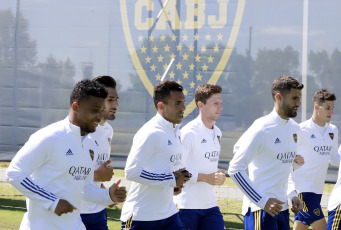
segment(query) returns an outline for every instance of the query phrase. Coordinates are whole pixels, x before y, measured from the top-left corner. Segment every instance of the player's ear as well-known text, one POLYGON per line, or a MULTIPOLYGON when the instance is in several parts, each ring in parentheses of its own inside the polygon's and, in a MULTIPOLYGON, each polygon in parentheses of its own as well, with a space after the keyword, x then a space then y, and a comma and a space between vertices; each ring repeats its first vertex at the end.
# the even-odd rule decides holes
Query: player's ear
POLYGON ((164 103, 161 101, 157 103, 157 110, 159 111, 163 111, 164 109, 164 103))
POLYGON ((318 104, 314 104, 314 109, 318 109, 319 105, 318 104))
POLYGON ((79 110, 79 103, 77 102, 73 102, 71 106, 72 110, 76 112, 79 110))
POLYGON ((199 110, 202 109, 203 105, 204 104, 200 101, 198 101, 197 105, 199 110))
POLYGON ((279 102, 281 102, 283 97, 281 93, 279 92, 275 94, 275 100, 279 102))

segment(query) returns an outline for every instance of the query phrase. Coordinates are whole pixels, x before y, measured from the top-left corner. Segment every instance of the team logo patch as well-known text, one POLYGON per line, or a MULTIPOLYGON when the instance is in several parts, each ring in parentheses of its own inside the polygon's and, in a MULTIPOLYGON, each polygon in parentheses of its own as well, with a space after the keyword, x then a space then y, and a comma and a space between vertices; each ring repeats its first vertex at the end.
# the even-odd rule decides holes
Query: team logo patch
POLYGON ((91 149, 89 149, 89 153, 92 160, 94 159, 94 151, 91 149))
POLYGON ((297 134, 295 133, 294 132, 293 137, 296 144, 297 142, 297 134))
POLYGON ((132 62, 137 74, 150 95, 153 96, 153 87, 162 80, 171 80, 176 81, 183 86, 186 99, 186 110, 184 116, 190 114, 196 107, 194 99, 194 92, 197 86, 205 83, 214 84, 218 81, 228 62, 235 45, 244 12, 245 0, 237 0, 233 2, 226 0, 187 1, 169 0, 138 0, 132 1, 120 0, 121 18, 125 38, 132 62))
POLYGON ((334 136, 334 133, 329 133, 330 138, 333 140, 334 136))
POLYGON ((313 212, 316 216, 320 216, 320 209, 317 208, 313 210, 313 212))
POLYGON ((219 142, 220 144, 221 137, 219 136, 217 136, 219 142))

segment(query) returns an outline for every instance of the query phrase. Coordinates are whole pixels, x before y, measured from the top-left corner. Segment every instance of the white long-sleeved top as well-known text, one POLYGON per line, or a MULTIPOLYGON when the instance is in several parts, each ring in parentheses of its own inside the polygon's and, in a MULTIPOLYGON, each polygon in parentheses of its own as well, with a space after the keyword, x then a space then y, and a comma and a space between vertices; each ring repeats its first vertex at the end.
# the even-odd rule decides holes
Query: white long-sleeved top
POLYGON ((68 117, 66 119, 52 124, 34 133, 16 155, 13 159, 6 171, 7 181, 27 197, 27 212, 24 216, 21 224, 20 229, 44 229, 55 230, 59 229, 68 230, 81 230, 85 229, 80 217, 80 205, 82 197, 82 192, 84 198, 90 201, 105 205, 113 203, 110 198, 108 190, 104 189, 100 189, 93 185, 93 175, 91 158, 90 156, 96 149, 95 143, 86 136, 83 140, 80 134, 80 128, 71 124, 68 117), (78 209, 70 213, 57 216, 54 212, 60 198, 66 200, 78 209))
MULTIPOLYGON (((341 204, 341 195, 340 197, 341 191, 341 171, 339 168, 338 174, 338 178, 336 184, 335 184, 328 202, 328 208, 327 206, 328 211, 330 211, 334 210, 337 206, 341 204)), ((339 155, 341 156, 341 144, 338 150, 339 155)))
POLYGON ((169 217, 178 212, 173 201, 173 193, 176 182, 173 172, 179 169, 181 165, 182 150, 181 147, 179 126, 166 121, 161 115, 157 114, 138 131, 134 137, 132 147, 127 160, 125 170, 126 178, 132 182, 127 198, 123 206, 121 216, 121 221, 127 221, 132 215, 134 220, 143 221, 148 221, 161 220, 169 217))
MULTIPOLYGON (((95 153, 93 161, 93 167, 95 171, 105 162, 110 159, 111 147, 111 143, 113 136, 113 129, 111 125, 107 122, 106 122, 102 125, 99 124, 96 128, 96 132, 88 134, 91 139, 94 139, 95 143, 97 146, 97 150, 95 153)), ((81 203, 81 207, 80 211, 82 214, 97 213, 105 209, 105 206, 94 203, 83 199, 81 203)), ((93 182, 97 187, 101 187, 102 182, 98 181, 93 182)))
POLYGON ((204 182, 197 182, 199 172, 200 173, 208 174, 217 172, 220 153, 220 140, 222 136, 220 129, 216 126, 212 129, 207 128, 202 121, 200 116, 197 117, 181 129, 181 133, 183 150, 183 166, 192 174, 192 178, 187 182, 179 195, 173 197, 178 208, 183 209, 208 209, 217 206, 217 205, 213 190, 213 186, 204 182))
POLYGON ((281 118, 274 109, 271 113, 256 120, 241 137, 234 146, 234 156, 229 165, 228 173, 238 186, 245 194, 243 204, 242 214, 246 214, 250 206, 252 212, 260 209, 264 209, 265 204, 269 198, 276 198, 285 203, 282 210, 286 210, 288 206, 287 202, 288 198, 287 192, 288 188, 288 179, 289 175, 292 170, 292 164, 296 155, 297 149, 297 134, 299 130, 298 124, 291 119, 286 120, 281 118), (249 177, 246 172, 247 167, 249 171, 249 177))
POLYGON ((312 192, 318 194, 322 194, 329 163, 334 165, 338 165, 340 161, 340 158, 337 151, 338 147, 338 131, 337 127, 331 124, 326 124, 326 131, 323 136, 316 127, 316 125, 312 119, 307 120, 307 121, 300 123, 300 130, 298 134, 298 149, 297 154, 302 156, 305 162, 302 166, 294 171, 293 178, 295 184, 295 188, 299 193, 306 192, 312 192))

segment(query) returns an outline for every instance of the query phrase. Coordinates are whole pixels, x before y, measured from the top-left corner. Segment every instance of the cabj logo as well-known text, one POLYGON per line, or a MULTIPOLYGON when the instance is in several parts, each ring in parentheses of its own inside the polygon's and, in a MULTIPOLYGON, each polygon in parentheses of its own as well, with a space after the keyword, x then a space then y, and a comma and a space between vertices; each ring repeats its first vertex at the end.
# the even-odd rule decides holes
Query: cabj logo
POLYGON ((136 71, 148 92, 152 95, 154 85, 164 79, 176 81, 184 87, 184 93, 186 97, 186 106, 185 117, 195 109, 194 94, 197 85, 206 83, 213 84, 217 82, 225 68, 234 47, 243 15, 245 0, 182 0, 138 0, 132 1, 120 0, 121 14, 125 38, 130 55, 136 71))

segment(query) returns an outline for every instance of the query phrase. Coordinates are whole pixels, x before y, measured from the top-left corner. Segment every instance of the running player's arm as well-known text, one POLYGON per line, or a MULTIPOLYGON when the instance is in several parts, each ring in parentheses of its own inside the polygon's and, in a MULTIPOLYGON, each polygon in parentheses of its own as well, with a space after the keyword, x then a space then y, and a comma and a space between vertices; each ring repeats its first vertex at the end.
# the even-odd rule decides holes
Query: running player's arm
POLYGON ((193 159, 193 155, 195 139, 195 134, 192 132, 185 131, 181 130, 181 134, 182 152, 182 167, 184 168, 191 173, 191 179, 186 183, 196 183, 198 178, 198 174, 199 174, 195 166, 197 166, 195 164, 191 163, 193 159))
MULTIPOLYGON (((110 193, 110 189, 105 189, 95 186, 93 182, 94 182, 94 176, 93 167, 92 170, 86 178, 85 183, 85 184, 82 195, 83 199, 90 202, 105 206, 115 204, 115 201, 111 199, 110 193)), ((111 186, 115 186, 115 183, 114 185, 111 186)))
POLYGON ((155 132, 148 135, 141 135, 141 133, 134 136, 132 148, 128 156, 125 169, 125 173, 126 179, 137 182, 143 184, 152 186, 171 187, 176 187, 176 180, 174 174, 171 172, 167 172, 167 173, 148 170, 146 168, 151 158, 156 156, 153 155, 163 150, 158 147, 165 140, 160 140, 158 133, 155 132))
POLYGON ((41 138, 37 133, 32 135, 22 148, 18 152, 11 162, 6 172, 7 181, 11 184, 18 190, 27 197, 34 200, 46 209, 54 212, 55 209, 59 201, 59 199, 56 195, 51 192, 44 189, 34 182, 30 176, 33 172, 48 161, 50 149, 54 148, 53 147, 53 141, 41 138))
POLYGON ((261 148, 261 142, 263 133, 260 131, 252 130, 251 126, 242 136, 238 141, 234 147, 234 156, 232 160, 229 165, 228 173, 231 178, 249 199, 263 209, 265 206, 269 198, 252 183, 246 172, 246 170, 250 162, 251 162, 254 157, 256 157, 261 148))

